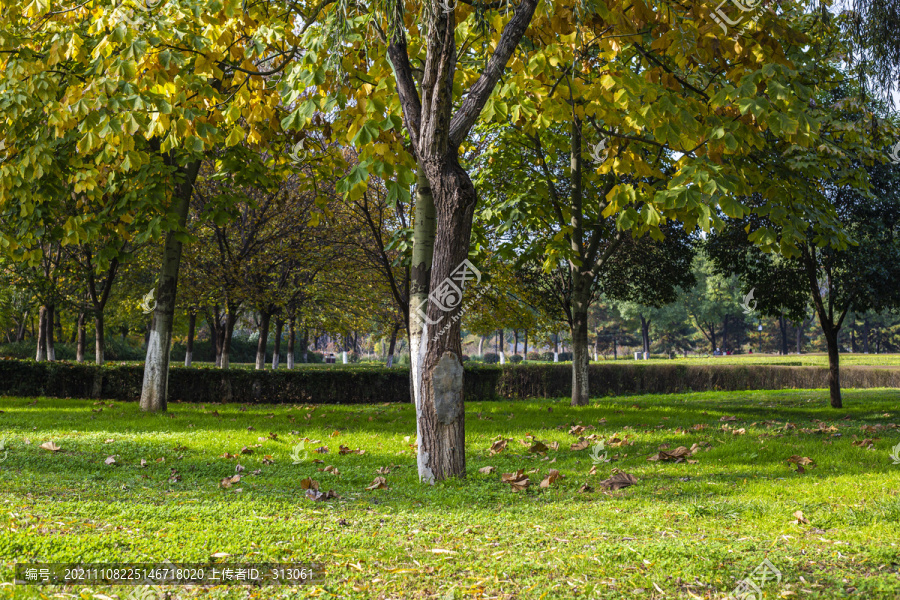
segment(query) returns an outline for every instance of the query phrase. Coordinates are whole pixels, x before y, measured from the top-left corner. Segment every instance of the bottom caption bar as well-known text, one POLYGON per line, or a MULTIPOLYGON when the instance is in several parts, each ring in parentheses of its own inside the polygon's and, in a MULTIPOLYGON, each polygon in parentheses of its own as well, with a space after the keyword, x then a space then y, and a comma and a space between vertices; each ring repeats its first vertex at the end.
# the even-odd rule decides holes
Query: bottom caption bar
POLYGON ((324 578, 324 569, 315 564, 237 563, 233 564, 211 563, 16 563, 14 583, 20 585, 59 585, 82 584, 133 585, 302 585, 319 581, 324 578))

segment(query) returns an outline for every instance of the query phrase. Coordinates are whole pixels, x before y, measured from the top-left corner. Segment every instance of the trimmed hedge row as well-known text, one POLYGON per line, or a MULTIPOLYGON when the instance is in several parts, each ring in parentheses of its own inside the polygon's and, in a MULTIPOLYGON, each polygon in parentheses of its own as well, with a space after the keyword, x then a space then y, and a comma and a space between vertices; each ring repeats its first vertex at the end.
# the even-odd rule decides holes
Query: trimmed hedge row
MULTIPOLYGON (((172 367, 169 382, 169 399, 196 402, 324 403, 348 404, 409 401, 409 378, 407 370, 354 366, 321 367, 279 371, 172 367)), ((625 362, 590 365, 591 396, 695 391, 827 388, 827 370, 823 367, 800 367, 761 365, 667 365, 625 362)), ((0 394, 13 396, 92 397, 132 401, 139 399, 143 374, 143 366, 103 366, 84 364, 0 360, 0 394)), ((563 397, 571 394, 571 367, 567 365, 507 365, 503 367, 482 366, 467 364, 465 368, 465 397, 470 401, 504 398, 563 397)), ((900 387, 900 368, 848 366, 842 369, 842 387, 849 388, 900 387)))

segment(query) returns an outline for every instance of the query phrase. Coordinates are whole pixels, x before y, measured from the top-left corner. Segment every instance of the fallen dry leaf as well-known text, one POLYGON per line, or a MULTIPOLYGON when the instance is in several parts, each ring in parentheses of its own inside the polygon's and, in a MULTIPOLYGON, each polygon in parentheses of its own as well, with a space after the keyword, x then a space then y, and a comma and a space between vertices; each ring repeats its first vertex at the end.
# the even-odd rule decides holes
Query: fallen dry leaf
POLYGON ((300 483, 301 489, 310 490, 319 490, 319 482, 310 478, 303 478, 300 483))
POLYGON ((585 427, 580 425, 574 425, 570 428, 569 432, 570 434, 575 436, 579 436, 585 431, 585 427))
POLYGON ((386 479, 383 477, 376 477, 369 486, 364 489, 369 490, 382 489, 387 487, 386 483, 386 479))
POLYGON ((481 469, 480 467, 479 472, 483 474, 490 474, 494 472, 495 471, 495 467, 491 466, 487 466, 482 468, 481 469))
POLYGON ((636 484, 639 480, 634 476, 624 472, 618 472, 613 474, 610 478, 600 482, 600 485, 606 489, 615 490, 621 489, 636 484))
POLYGON ((595 475, 596 473, 596 465, 593 465, 590 470, 589 473, 591 475, 595 475))
POLYGON ((307 489, 305 496, 310 499, 314 501, 325 501, 333 498, 337 498, 338 496, 333 490, 329 490, 326 492, 321 492, 316 489, 307 489))
POLYGON ((673 461, 677 463, 685 461, 687 457, 692 455, 699 450, 699 446, 695 443, 690 450, 684 446, 680 446, 671 451, 661 451, 654 455, 648 457, 647 461, 673 461))
POLYGON ((380 467, 376 469, 376 473, 383 475, 386 475, 391 473, 392 468, 388 466, 386 467, 380 467))
POLYGON ((314 452, 322 454, 328 453, 329 451, 328 447, 326 446, 322 446, 320 447, 315 449, 314 452))
POLYGON ((539 484, 539 488, 547 488, 554 483, 563 477, 558 470, 554 469, 550 469, 548 476, 539 484))
POLYGON ((223 478, 220 482, 220 487, 227 489, 232 487, 236 483, 240 482, 240 476, 241 475, 237 474, 233 476, 223 478))
POLYGON ((796 519, 794 522, 797 524, 808 524, 811 522, 806 518, 805 518, 802 512, 798 510, 792 514, 796 519))
POLYGON ((570 451, 580 451, 586 449, 591 446, 591 440, 583 439, 570 445, 570 451))
POLYGON ((537 453, 542 454, 546 453, 549 449, 544 443, 538 440, 535 440, 530 447, 528 451, 530 453, 537 453))
POLYGON ((489 450, 489 455, 494 455, 499 453, 506 449, 508 443, 508 439, 502 439, 495 441, 492 445, 489 450))
POLYGON ((253 453, 252 449, 249 448, 245 446, 241 449, 240 453, 248 455, 253 453))
POLYGON ((509 483, 513 491, 516 492, 524 490, 530 485, 530 480, 524 473, 524 469, 520 469, 514 473, 506 473, 502 474, 501 479, 502 482, 509 483))
POLYGON ((115 458, 113 456, 109 456, 104 462, 107 465, 111 465, 109 466, 116 464, 115 458))
POLYGON ((719 419, 720 422, 726 422, 737 421, 737 418, 734 416, 724 416, 719 419))
POLYGON ((235 472, 238 473, 239 473, 245 470, 245 466, 244 468, 241 464, 237 464, 235 467, 235 472))
POLYGON ((57 452, 61 450, 61 447, 57 446, 54 442, 50 441, 40 445, 40 448, 53 452, 57 452))
POLYGON ((593 488, 586 483, 584 483, 578 490, 579 493, 590 493, 594 491, 593 488))

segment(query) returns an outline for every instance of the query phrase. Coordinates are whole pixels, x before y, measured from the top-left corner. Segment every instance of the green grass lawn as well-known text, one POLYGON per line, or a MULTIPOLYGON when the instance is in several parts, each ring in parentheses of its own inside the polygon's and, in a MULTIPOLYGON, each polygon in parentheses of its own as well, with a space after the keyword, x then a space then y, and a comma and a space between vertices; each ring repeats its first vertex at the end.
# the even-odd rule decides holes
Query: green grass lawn
MULTIPOLYGON (((825 391, 802 391, 706 393, 602 399, 585 408, 570 408, 565 399, 467 404, 467 478, 422 487, 416 478, 414 409, 407 405, 334 406, 173 405, 168 414, 141 414, 134 403, 49 399, 0 398, 0 437, 5 438, 6 458, 0 464, 0 581, 10 582, 15 562, 209 562, 310 562, 325 567, 325 579, 305 587, 169 588, 169 598, 723 598, 766 557, 783 575, 782 583, 764 586, 765 598, 900 598, 900 468, 889 455, 900 440, 899 390, 845 391, 846 411, 829 410, 825 391), (593 464, 592 449, 572 450, 569 445, 588 435, 605 440, 608 462, 593 464), (703 446, 682 463, 647 461, 661 448, 703 446), (311 477, 340 498, 317 502, 306 498, 300 481, 311 477), (636 476, 637 484, 614 492, 600 487, 616 468, 636 476), (515 493, 500 475, 523 468, 532 485, 515 493), (241 480, 225 490, 219 483, 241 464, 241 480), (811 458, 803 474, 785 460, 792 456, 811 458), (497 436, 510 440, 504 451, 492 456, 488 451, 497 436), (552 468, 565 476, 544 489, 538 486, 552 468), (549 446, 545 455, 530 453, 531 435, 549 446), (387 488, 366 490, 379 475, 386 479, 387 488), (61 448, 57 453, 39 448, 50 440, 61 448), (577 436, 569 433, 573 424, 587 428, 577 436), (339 453, 340 445, 365 453, 339 453), (303 451, 293 454, 295 445, 306 438, 303 451), (578 491, 586 482, 594 491, 578 491)), ((2 586, 0 598, 126 598, 134 588, 2 586)))

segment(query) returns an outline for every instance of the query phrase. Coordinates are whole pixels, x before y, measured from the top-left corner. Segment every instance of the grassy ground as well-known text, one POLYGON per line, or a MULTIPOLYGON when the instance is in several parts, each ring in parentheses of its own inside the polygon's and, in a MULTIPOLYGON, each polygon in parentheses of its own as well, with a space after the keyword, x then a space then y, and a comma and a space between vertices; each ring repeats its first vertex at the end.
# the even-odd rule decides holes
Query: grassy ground
MULTIPOLYGON (((75 562, 223 561, 320 563, 327 569, 324 581, 303 588, 169 588, 169 598, 723 598, 766 557, 783 573, 782 583, 764 586, 765 598, 900 598, 900 468, 888 455, 900 439, 897 390, 846 391, 844 411, 829 410, 823 391, 708 393, 604 399, 584 408, 570 408, 564 400, 475 403, 466 406, 468 478, 426 487, 416 481, 414 409, 405 405, 291 407, 175 404, 166 415, 141 414, 133 403, 0 397, 0 437, 5 437, 6 457, 0 464, 0 581, 10 581, 15 561, 75 562), (592 448, 571 451, 573 424, 588 427, 579 435, 605 439, 608 462, 599 462, 592 476, 592 448), (662 445, 690 447, 696 443, 706 447, 681 464, 647 461, 662 445), (300 481, 310 476, 341 496, 321 503, 305 498, 300 481), (625 489, 605 492, 599 485, 616 468, 635 475, 639 482, 625 489), (524 468, 532 486, 515 493, 500 474, 524 468), (814 460, 802 475, 785 460, 794 455, 814 460), (497 435, 511 440, 505 450, 491 457, 488 450, 497 435), (219 483, 241 464, 241 481, 224 490, 219 483), (544 454, 529 454, 530 435, 552 447, 544 454), (544 490, 538 485, 552 468, 565 476, 544 490), (387 488, 366 490, 376 476, 385 476, 387 488), (38 447, 50 440, 62 449, 56 453, 38 447), (366 452, 339 454, 340 445, 366 452), (497 469, 489 475, 477 470, 488 465, 497 469), (298 441, 307 438, 302 451, 293 452, 298 441), (585 482, 595 491, 578 492, 585 482), (328 454, 310 451, 327 445, 328 454), (318 470, 331 465, 339 474, 318 470)), ((0 598, 125 598, 134 588, 3 586, 0 598)))

